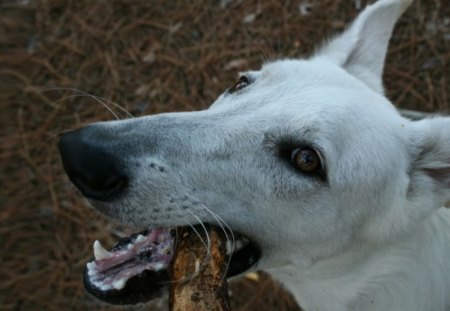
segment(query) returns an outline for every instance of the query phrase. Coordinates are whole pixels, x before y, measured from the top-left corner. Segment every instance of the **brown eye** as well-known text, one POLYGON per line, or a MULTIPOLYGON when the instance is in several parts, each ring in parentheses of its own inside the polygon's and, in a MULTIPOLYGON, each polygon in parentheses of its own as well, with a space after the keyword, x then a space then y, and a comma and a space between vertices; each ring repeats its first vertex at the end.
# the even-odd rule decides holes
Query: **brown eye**
POLYGON ((229 93, 233 93, 240 90, 244 88, 250 84, 249 78, 245 76, 241 76, 234 86, 229 89, 229 93))
POLYGON ((316 150, 309 148, 298 148, 293 150, 291 154, 291 161, 294 166, 304 172, 309 173, 313 173, 320 172, 322 168, 321 159, 319 155, 316 150))

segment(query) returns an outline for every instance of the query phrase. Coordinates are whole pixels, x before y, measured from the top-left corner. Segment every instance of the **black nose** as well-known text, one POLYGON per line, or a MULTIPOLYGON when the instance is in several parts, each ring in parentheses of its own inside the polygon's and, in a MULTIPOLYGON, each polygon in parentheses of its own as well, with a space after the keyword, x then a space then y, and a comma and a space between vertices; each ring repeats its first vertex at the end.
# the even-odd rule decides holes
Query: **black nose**
POLYGON ((94 125, 64 134, 59 143, 59 148, 63 166, 70 179, 86 198, 102 201, 107 201, 115 198, 123 192, 127 188, 128 179, 124 171, 123 165, 120 159, 115 153, 115 137, 106 133, 104 129, 94 125))

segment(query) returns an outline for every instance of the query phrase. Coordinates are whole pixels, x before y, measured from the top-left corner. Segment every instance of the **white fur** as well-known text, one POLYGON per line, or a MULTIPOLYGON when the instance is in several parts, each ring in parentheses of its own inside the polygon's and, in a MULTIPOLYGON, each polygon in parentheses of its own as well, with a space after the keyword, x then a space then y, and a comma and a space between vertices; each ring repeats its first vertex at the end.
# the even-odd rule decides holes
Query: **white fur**
POLYGON ((207 111, 163 114, 124 121, 103 123, 99 125, 117 134, 117 142, 123 136, 124 144, 115 151, 128 161, 132 178, 127 197, 110 203, 92 202, 104 213, 123 222, 136 226, 174 226, 199 222, 225 222, 235 230, 242 232, 261 244, 263 255, 257 269, 267 270, 293 293, 299 303, 306 311, 349 310, 441 311, 450 310, 450 212, 443 207, 450 199, 450 118, 444 116, 415 122, 402 117, 383 95, 381 77, 387 47, 395 22, 412 1, 380 0, 363 11, 347 31, 327 44, 308 60, 282 60, 264 65, 261 70, 245 73, 255 82, 235 94, 224 93, 207 111), (313 146, 322 152, 326 166, 326 181, 303 175, 277 156, 278 142, 289 138, 313 146))

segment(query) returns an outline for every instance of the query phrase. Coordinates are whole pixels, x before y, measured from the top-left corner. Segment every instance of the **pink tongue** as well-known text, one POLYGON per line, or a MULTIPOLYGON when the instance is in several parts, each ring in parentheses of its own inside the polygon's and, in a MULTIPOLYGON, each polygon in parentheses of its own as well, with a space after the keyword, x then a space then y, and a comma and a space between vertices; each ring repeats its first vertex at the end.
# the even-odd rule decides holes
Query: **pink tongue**
MULTIPOLYGON (((146 236, 139 235, 134 242, 131 242, 120 250, 109 252, 105 251, 109 254, 95 260, 98 272, 103 272, 113 267, 132 259, 137 256, 139 252, 148 251, 155 253, 155 257, 163 261, 170 260, 173 249, 172 237, 171 237, 169 228, 155 228, 146 236)), ((94 242, 94 248, 103 246, 96 246, 94 242)))

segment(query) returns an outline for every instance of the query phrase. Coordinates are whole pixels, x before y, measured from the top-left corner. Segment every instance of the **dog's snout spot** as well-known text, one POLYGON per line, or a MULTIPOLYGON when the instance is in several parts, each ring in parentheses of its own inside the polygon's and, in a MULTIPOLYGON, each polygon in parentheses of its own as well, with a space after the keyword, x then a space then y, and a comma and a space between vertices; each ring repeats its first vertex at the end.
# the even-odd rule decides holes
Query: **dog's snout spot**
POLYGON ((151 162, 152 163, 148 164, 149 167, 153 169, 157 170, 162 173, 165 172, 166 172, 166 168, 162 166, 155 164, 157 163, 151 162))

